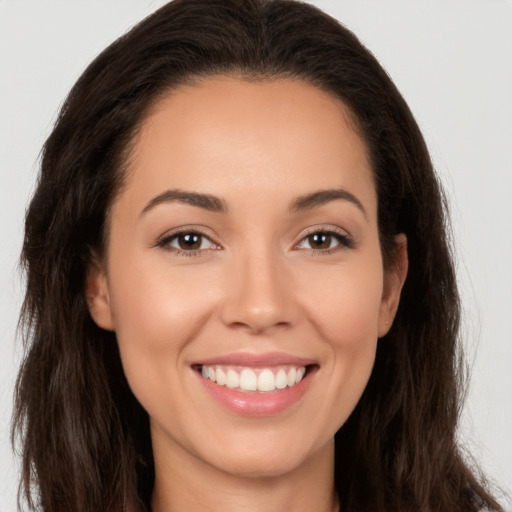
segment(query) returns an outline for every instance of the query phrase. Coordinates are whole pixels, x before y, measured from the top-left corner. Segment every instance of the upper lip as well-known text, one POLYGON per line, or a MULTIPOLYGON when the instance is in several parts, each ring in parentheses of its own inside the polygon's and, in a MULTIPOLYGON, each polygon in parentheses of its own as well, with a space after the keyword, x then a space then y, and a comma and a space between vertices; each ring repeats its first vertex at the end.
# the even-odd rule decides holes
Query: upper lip
POLYGON ((299 367, 317 364, 314 360, 280 352, 275 352, 258 354, 254 353, 241 352, 222 355, 198 361, 194 364, 210 366, 215 365, 227 365, 253 367, 268 367, 284 365, 294 365, 299 367))

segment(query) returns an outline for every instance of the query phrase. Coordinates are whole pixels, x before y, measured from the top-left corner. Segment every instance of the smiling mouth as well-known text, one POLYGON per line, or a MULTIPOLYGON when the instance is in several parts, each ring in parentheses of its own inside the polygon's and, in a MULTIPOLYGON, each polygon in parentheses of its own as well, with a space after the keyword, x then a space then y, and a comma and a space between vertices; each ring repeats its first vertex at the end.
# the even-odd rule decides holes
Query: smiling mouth
POLYGON ((261 393, 265 393, 284 390, 288 388, 292 388, 301 382, 305 375, 311 371, 315 365, 298 366, 292 365, 282 365, 275 367, 250 367, 223 365, 195 365, 194 369, 206 379, 218 385, 237 391, 248 393, 252 392, 261 393))

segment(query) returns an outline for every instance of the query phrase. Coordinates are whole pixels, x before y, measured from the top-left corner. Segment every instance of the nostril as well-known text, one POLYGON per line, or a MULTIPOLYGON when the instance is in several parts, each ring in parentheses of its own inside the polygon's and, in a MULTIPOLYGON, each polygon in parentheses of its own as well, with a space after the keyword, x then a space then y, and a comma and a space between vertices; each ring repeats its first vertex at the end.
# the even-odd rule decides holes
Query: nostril
POLYGON ((268 331, 273 331, 281 329, 286 329, 290 324, 289 322, 281 321, 278 322, 266 321, 262 319, 259 321, 254 320, 246 322, 237 321, 229 323, 229 327, 235 330, 249 332, 252 334, 261 334, 268 331))
POLYGON ((234 329, 239 329, 237 330, 244 329, 247 327, 247 324, 240 322, 236 321, 238 322, 233 322, 229 325, 234 329))

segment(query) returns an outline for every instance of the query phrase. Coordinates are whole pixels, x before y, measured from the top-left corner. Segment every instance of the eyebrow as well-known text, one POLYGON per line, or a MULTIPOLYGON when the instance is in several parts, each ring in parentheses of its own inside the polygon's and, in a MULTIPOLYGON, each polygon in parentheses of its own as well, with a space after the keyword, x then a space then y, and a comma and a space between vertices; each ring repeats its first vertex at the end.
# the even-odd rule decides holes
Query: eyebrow
POLYGON ((324 205, 332 201, 339 200, 347 201, 355 205, 363 214, 367 219, 367 212, 359 199, 353 194, 342 188, 337 189, 330 189, 322 190, 298 197, 292 204, 290 210, 294 212, 311 209, 320 206, 324 205))
MULTIPOLYGON (((202 208, 209 211, 221 213, 227 213, 228 209, 226 202, 222 199, 209 194, 194 192, 189 192, 177 189, 171 189, 163 192, 149 201, 140 214, 144 214, 158 205, 162 204, 175 202, 202 208)), ((336 200, 345 200, 355 205, 363 214, 367 219, 367 212, 359 199, 354 195, 343 188, 322 190, 301 196, 294 200, 290 207, 290 212, 296 212, 315 208, 336 200)))
POLYGON ((170 189, 172 190, 167 190, 150 200, 146 205, 140 214, 144 214, 158 205, 166 203, 171 203, 175 202, 205 209, 206 210, 214 212, 226 213, 228 209, 225 201, 212 195, 195 192, 189 192, 176 189, 170 189))

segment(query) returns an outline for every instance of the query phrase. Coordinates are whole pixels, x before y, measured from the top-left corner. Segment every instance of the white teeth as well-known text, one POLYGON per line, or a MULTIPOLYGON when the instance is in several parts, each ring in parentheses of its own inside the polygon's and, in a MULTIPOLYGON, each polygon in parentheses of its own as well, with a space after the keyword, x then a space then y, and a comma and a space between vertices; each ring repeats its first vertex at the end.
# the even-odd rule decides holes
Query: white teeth
POLYGON ((287 376, 286 372, 282 369, 280 369, 276 375, 275 378, 275 384, 276 388, 281 389, 283 389, 287 387, 287 376))
POLYGON ((215 371, 216 379, 217 384, 221 385, 225 385, 227 380, 226 375, 222 369, 221 368, 217 368, 215 371))
POLYGON ((295 383, 296 373, 296 369, 292 367, 288 372, 287 377, 287 385, 289 386, 293 386, 295 383))
POLYGON ((226 386, 230 388, 239 388, 240 378, 238 373, 231 369, 227 371, 226 378, 226 386))
POLYGON ((259 391, 273 391, 276 386, 276 379, 272 371, 268 369, 264 369, 258 376, 257 387, 259 391))
POLYGON ((302 379, 305 373, 305 367, 301 367, 296 370, 296 374, 295 381, 296 384, 300 382, 302 379))
POLYGON ((239 386, 242 390, 249 391, 254 391, 258 389, 257 385, 258 381, 256 374, 251 369, 245 368, 240 375, 240 379, 239 386))
POLYGON ((203 377, 222 386, 243 391, 253 391, 268 392, 294 386, 300 382, 304 376, 306 371, 306 367, 293 367, 274 369, 274 371, 270 368, 237 368, 237 369, 226 367, 202 365, 201 373, 203 377))

